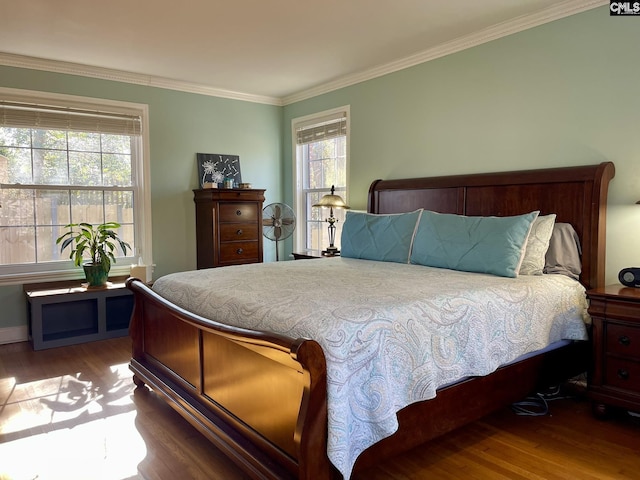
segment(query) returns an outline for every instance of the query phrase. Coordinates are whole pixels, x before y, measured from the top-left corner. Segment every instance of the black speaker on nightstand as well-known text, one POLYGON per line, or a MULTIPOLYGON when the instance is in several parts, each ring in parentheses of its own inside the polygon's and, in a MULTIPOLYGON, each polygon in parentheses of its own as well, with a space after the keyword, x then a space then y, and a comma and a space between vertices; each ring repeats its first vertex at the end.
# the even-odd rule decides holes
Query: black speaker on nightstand
POLYGON ((620 283, 628 287, 640 287, 640 267, 628 267, 630 268, 625 268, 620 271, 618 276, 620 283))

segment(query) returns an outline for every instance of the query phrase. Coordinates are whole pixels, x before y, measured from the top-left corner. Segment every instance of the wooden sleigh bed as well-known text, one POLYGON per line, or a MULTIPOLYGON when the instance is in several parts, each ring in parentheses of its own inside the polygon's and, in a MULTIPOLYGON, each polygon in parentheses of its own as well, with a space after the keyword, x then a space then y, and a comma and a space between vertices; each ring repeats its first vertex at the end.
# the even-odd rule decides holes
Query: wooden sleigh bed
MULTIPOLYGON (((133 346, 131 365, 136 386, 149 386, 253 478, 322 480, 342 478, 327 457, 327 366, 322 348, 316 341, 227 326, 198 316, 167 301, 137 279, 129 279, 127 285, 134 292, 135 302, 130 329, 133 346)), ((579 281, 588 289, 604 285, 606 208, 608 185, 614 174, 614 164, 607 162, 599 165, 414 179, 373 181, 369 192, 368 212, 380 214, 407 212, 422 208, 439 212, 478 216, 509 216, 539 210, 541 215, 555 213, 558 221, 571 224, 579 236, 582 249, 582 273, 579 281)), ((523 398, 538 389, 587 370, 588 342, 573 342, 561 348, 505 366, 486 376, 474 377, 438 390, 436 398, 410 405, 398 413, 399 431, 365 450, 359 457, 354 468, 356 472, 475 420, 523 398)))

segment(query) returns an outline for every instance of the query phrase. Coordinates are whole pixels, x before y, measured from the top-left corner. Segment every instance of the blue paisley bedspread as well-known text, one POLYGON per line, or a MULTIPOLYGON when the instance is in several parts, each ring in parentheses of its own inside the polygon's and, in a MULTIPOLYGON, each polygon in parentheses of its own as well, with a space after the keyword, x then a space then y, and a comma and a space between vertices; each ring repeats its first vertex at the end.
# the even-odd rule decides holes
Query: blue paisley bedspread
POLYGON ((435 397, 437 388, 469 376, 485 375, 523 355, 563 339, 586 340, 587 304, 584 288, 578 282, 563 275, 522 276, 509 278, 413 265, 342 258, 254 264, 177 273, 159 278, 152 287, 155 291, 173 303, 201 316, 231 325, 317 340, 325 352, 328 374, 328 457, 347 480, 358 455, 372 444, 394 433, 398 427, 396 413, 409 404, 435 397))

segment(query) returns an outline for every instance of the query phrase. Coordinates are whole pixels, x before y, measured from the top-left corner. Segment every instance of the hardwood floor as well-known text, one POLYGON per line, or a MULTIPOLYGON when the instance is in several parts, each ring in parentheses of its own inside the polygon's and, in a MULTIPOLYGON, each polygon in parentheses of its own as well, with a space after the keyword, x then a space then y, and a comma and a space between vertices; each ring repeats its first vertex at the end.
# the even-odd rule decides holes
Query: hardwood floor
MULTIPOLYGON (((134 389, 127 365, 130 349, 129 338, 109 340, 34 352, 27 342, 0 346, 0 480, 91 480, 160 480, 189 479, 241 480, 248 478, 163 401, 150 391, 134 389)), ((579 396, 549 401, 550 415, 534 417, 516 416, 511 409, 504 409, 484 419, 354 476, 352 480, 485 479, 640 479, 640 418, 623 413, 605 421, 592 418, 588 401, 579 396)))

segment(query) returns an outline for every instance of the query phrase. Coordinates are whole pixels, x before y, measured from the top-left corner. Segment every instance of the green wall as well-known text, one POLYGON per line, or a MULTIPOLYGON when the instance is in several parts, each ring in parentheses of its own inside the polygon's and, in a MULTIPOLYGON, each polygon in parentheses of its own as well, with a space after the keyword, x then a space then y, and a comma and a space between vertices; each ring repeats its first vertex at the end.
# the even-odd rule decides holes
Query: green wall
MULTIPOLYGON (((196 268, 195 213, 192 190, 198 186, 196 152, 235 154, 240 156, 243 181, 250 182, 257 188, 265 188, 266 202, 282 201, 281 159, 283 154, 281 140, 282 107, 180 92, 169 90, 39 71, 0 66, 0 87, 52 92, 148 104, 150 120, 150 156, 153 239, 153 258, 156 265, 154 277, 180 270, 196 268)), ((26 325, 26 302, 21 286, 0 287, 0 297, 3 307, 0 317, 0 328, 26 325)), ((265 246, 265 261, 275 260, 275 251, 266 241, 265 246)))
MULTIPOLYGON (((610 187, 607 241, 607 281, 615 284, 620 268, 640 265, 636 239, 640 229, 640 163, 640 96, 636 90, 640 82, 640 22, 632 17, 610 17, 604 6, 385 76, 282 107, 270 106, 105 81, 0 66, 0 86, 99 97, 150 104, 151 166, 154 259, 157 264, 156 275, 195 267, 195 228, 191 189, 196 187, 195 152, 240 154, 244 179, 267 190, 267 202, 283 201, 292 205, 291 119, 344 105, 351 107, 351 164, 349 173, 350 205, 364 210, 369 183, 376 178, 395 178, 592 164, 607 160, 615 162, 617 174, 610 187)), ((0 287, 0 299, 4 306, 0 327, 26 324, 21 287, 0 287)), ((265 261, 275 259, 274 250, 265 242, 265 261)))
MULTIPOLYGON (((617 271, 626 266, 640 265, 640 254, 633 237, 640 233, 640 207, 634 204, 640 197, 640 48, 640 20, 633 18, 610 17, 607 8, 602 7, 544 25, 382 77, 284 107, 285 186, 291 183, 292 172, 291 141, 291 119, 349 103, 351 114, 351 135, 349 185, 349 203, 354 208, 365 209, 369 184, 375 179, 528 169, 600 163, 609 160, 615 162, 617 174, 610 187, 607 244, 607 283, 617 283, 617 271)), ((289 190, 284 201, 293 201, 289 190)))

